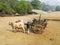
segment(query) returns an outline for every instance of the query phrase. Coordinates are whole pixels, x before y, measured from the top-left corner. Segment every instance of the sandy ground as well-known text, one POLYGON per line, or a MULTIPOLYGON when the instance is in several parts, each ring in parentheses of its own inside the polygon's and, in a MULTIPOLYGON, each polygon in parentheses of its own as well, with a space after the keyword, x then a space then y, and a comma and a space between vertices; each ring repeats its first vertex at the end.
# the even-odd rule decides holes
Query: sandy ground
MULTIPOLYGON (((48 21, 48 24, 46 28, 43 33, 44 34, 37 34, 30 32, 30 34, 28 36, 26 33, 18 32, 15 33, 10 31, 11 29, 11 28, 8 24, 9 21, 15 21, 21 19, 30 19, 28 20, 35 18, 36 17, 40 17, 37 15, 28 15, 30 16, 26 16, 12 17, 0 17, 0 45, 60 45, 60 22, 58 21, 48 21)), ((43 15, 42 18, 47 18, 52 19, 52 18, 56 19, 60 19, 60 12, 50 12, 52 13, 48 13, 48 15, 43 15)))

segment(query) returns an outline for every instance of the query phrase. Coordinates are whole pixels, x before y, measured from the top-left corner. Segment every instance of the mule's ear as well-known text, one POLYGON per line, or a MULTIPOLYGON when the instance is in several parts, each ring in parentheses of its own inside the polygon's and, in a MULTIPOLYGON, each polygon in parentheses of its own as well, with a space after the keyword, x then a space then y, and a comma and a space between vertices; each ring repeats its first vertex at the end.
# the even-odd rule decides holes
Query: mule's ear
POLYGON ((11 24, 10 20, 8 24, 10 25, 11 24))

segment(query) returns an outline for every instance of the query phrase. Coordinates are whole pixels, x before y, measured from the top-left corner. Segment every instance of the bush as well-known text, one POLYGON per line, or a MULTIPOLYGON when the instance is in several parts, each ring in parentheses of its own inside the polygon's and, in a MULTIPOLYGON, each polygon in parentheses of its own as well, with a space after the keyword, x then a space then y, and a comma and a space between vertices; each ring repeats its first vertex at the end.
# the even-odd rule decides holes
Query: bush
POLYGON ((1 10, 5 13, 9 13, 7 14, 14 13, 25 14, 29 11, 32 10, 32 5, 28 2, 24 0, 17 1, 15 0, 0 0, 0 10, 1 10))
POLYGON ((60 6, 56 6, 56 11, 60 11, 60 6))
POLYGON ((8 11, 9 12, 13 12, 14 11, 8 3, 9 2, 3 1, 1 1, 0 4, 0 10, 4 10, 2 11, 7 12, 8 11))
POLYGON ((14 8, 15 11, 20 14, 25 14, 29 11, 32 10, 32 5, 29 3, 25 1, 19 1, 15 3, 14 8))
POLYGON ((34 9, 39 9, 40 11, 41 7, 41 2, 38 0, 32 0, 31 3, 34 9))

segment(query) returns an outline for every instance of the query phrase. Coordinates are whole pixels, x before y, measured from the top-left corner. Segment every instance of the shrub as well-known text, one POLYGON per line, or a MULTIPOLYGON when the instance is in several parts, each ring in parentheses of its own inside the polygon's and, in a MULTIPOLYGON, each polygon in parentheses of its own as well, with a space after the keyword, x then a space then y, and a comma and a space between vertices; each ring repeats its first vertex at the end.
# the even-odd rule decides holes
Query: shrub
POLYGON ((29 3, 25 1, 21 1, 23 0, 16 2, 14 6, 14 9, 17 13, 21 14, 25 14, 29 11, 32 10, 32 5, 29 3))

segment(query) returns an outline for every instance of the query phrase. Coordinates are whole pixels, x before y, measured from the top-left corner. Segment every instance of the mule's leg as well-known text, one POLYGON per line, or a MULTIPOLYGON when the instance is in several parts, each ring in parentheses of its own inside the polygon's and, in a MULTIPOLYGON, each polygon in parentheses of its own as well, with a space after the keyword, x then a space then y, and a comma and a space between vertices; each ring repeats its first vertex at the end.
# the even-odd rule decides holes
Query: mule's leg
POLYGON ((40 29, 40 33, 41 35, 43 30, 41 29, 43 29, 41 25, 40 29))
POLYGON ((23 28, 24 32, 25 34, 25 28, 23 28))
POLYGON ((41 35, 43 32, 43 25, 41 28, 41 35))
POLYGON ((28 28, 28 35, 30 31, 29 30, 28 28))
POLYGON ((17 28, 16 27, 14 28, 15 32, 17 32, 17 28))

